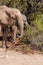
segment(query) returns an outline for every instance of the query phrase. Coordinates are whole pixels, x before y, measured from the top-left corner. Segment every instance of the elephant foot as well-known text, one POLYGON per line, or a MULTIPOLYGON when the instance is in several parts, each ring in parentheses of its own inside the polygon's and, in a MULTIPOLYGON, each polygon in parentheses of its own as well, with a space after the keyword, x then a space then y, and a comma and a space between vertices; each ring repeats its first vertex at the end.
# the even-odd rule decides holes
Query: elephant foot
POLYGON ((3 49, 4 47, 6 50, 6 46, 5 43, 7 42, 3 41, 2 40, 3 45, 3 49))

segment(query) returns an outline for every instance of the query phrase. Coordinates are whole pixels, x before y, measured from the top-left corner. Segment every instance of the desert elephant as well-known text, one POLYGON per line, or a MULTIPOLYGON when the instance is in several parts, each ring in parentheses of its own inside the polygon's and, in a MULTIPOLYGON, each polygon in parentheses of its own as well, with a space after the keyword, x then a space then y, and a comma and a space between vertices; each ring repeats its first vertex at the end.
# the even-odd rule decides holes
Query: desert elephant
MULTIPOLYGON (((21 12, 17 9, 13 8, 9 8, 5 6, 0 6, 0 9, 4 11, 5 13, 6 11, 8 16, 9 14, 10 18, 11 18, 18 21, 16 21, 16 24, 17 22, 20 28, 21 33, 21 37, 20 35, 19 38, 23 37, 23 35, 24 23, 28 24, 27 23, 27 20, 25 15, 21 14, 21 12)), ((9 23, 9 25, 12 25, 13 22, 11 20, 9 23)), ((13 26, 14 28, 14 25, 13 26)), ((15 21, 14 22, 15 23, 15 21)))
POLYGON ((0 33, 4 27, 5 32, 4 30, 3 37, 3 46, 5 47, 6 44, 5 43, 7 39, 8 30, 9 26, 13 26, 12 27, 14 40, 13 42, 15 42, 16 36, 17 27, 14 22, 13 24, 11 25, 12 24, 8 24, 13 22, 13 20, 11 18, 9 21, 9 18, 7 14, 2 10, 0 10, 0 33), (12 22, 11 22, 11 21, 12 21, 12 22))
MULTIPOLYGON (((14 8, 9 8, 6 6, 0 6, 0 9, 4 11, 12 18, 18 21, 15 22, 18 23, 19 29, 20 27, 21 35, 17 37, 19 37, 19 38, 23 37, 23 33, 24 25, 25 23, 27 26, 28 22, 27 24, 27 20, 26 16, 21 13, 18 9, 14 8)), ((8 23, 11 24, 13 23, 8 23)))
MULTIPOLYGON (((21 35, 17 37, 19 37, 19 38, 23 37, 23 35, 24 23, 23 21, 21 12, 17 9, 15 8, 10 8, 6 6, 0 6, 0 9, 4 11, 12 18, 18 21, 15 22, 18 23, 18 27, 19 25, 21 35)), ((9 22, 9 24, 10 24, 10 23, 9 22)))

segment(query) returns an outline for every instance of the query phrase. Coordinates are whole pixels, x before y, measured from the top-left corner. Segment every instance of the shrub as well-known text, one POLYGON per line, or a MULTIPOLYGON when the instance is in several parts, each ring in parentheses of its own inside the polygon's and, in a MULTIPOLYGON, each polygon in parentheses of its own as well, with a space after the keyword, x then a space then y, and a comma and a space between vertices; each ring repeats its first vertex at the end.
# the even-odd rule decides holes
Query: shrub
POLYGON ((36 15, 38 16, 34 19, 34 23, 36 27, 38 30, 43 32, 43 14, 39 14, 41 15, 36 15))
POLYGON ((40 13, 38 16, 36 13, 36 17, 32 23, 35 25, 33 26, 29 26, 31 25, 25 26, 25 28, 24 32, 25 32, 24 36, 21 40, 21 42, 23 42, 30 45, 31 47, 32 45, 32 48, 41 50, 42 49, 43 51, 43 14, 40 13))

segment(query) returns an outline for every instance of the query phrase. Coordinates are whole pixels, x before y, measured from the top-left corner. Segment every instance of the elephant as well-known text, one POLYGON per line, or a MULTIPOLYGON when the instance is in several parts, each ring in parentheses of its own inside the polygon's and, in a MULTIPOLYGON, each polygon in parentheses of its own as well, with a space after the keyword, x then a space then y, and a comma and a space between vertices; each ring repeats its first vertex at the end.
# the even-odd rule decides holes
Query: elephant
MULTIPOLYGON (((23 37, 24 30, 23 32, 24 26, 24 22, 23 21, 21 12, 17 9, 15 8, 10 8, 6 6, 0 6, 0 9, 6 12, 9 17, 15 20, 16 20, 16 24, 18 24, 20 31, 21 35, 20 33, 20 36, 17 37, 21 38, 23 37)), ((10 22, 9 24, 11 24, 10 22)))
MULTIPOLYGON (((7 37, 8 33, 8 28, 9 30, 10 26, 12 27, 13 35, 14 42, 13 40, 14 43, 16 39, 16 35, 17 31, 16 33, 17 29, 17 25, 16 27, 15 23, 11 23, 13 22, 13 19, 11 17, 9 20, 9 16, 4 12, 6 11, 0 10, 0 32, 4 33, 3 34, 3 42, 2 40, 4 49, 6 46, 7 37), (12 24, 9 24, 10 23, 12 24)), ((15 21, 15 20, 14 19, 14 21, 15 21)))
MULTIPOLYGON (((10 19, 11 18, 15 20, 16 20, 16 24, 18 24, 20 31, 21 35, 19 36, 18 37, 18 38, 22 38, 23 37, 24 29, 23 31, 24 27, 24 24, 28 25, 26 16, 21 13, 20 10, 19 10, 15 8, 10 8, 4 5, 2 5, 1 7, 0 5, 0 9, 6 12, 10 19)), ((9 23, 10 25, 15 22, 13 21, 12 23, 12 21, 9 23)))
MULTIPOLYGON (((0 24, 2 24, 9 27, 7 27, 7 29, 5 26, 6 30, 5 28, 6 33, 5 31, 3 35, 3 40, 7 32, 8 28, 11 26, 13 31, 13 36, 14 42, 15 42, 17 31, 17 25, 16 25, 17 23, 19 27, 21 32, 21 35, 17 37, 22 38, 23 37, 24 29, 24 24, 26 24, 27 26, 28 22, 27 24, 27 19, 25 15, 22 14, 19 10, 14 8, 10 8, 6 6, 0 6, 0 24)), ((6 35, 6 37, 7 37, 7 36, 6 35)), ((6 38, 5 37, 5 39, 6 39, 6 38)), ((4 42, 5 42, 5 41, 4 40, 4 42)))

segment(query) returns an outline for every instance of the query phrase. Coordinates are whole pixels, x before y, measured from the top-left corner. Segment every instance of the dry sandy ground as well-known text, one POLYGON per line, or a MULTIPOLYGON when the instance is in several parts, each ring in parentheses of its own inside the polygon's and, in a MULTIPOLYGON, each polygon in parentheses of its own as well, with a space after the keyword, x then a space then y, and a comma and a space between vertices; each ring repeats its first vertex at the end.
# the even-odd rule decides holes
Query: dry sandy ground
POLYGON ((19 53, 15 51, 7 51, 7 53, 4 51, 6 50, 0 49, 0 65, 43 65, 43 55, 39 54, 41 55, 37 54, 32 54, 34 55, 31 54, 27 55, 19 53))

